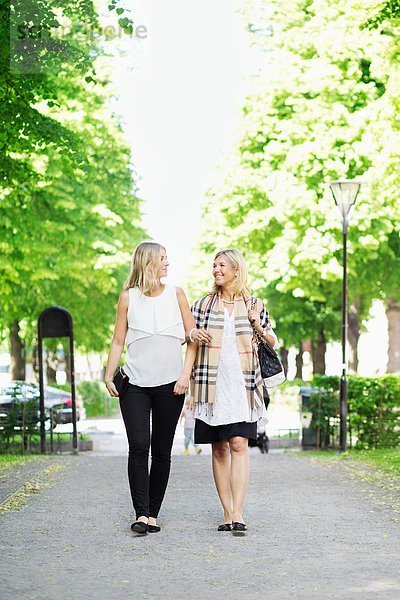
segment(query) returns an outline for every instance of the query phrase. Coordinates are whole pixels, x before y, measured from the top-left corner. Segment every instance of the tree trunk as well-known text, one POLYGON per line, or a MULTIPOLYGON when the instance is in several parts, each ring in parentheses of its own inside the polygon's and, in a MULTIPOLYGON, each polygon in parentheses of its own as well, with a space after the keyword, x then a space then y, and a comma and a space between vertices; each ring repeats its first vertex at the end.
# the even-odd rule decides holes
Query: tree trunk
POLYGON ((65 354, 65 359, 64 357, 65 362, 66 374, 66 381, 70 383, 71 381, 71 366, 69 349, 67 347, 65 354))
POLYGON ((303 346, 302 342, 300 342, 298 350, 295 361, 296 363, 296 378, 301 379, 302 379, 303 375, 302 376, 303 364, 303 346))
POLYGON ((319 336, 317 340, 313 340, 312 345, 313 374, 325 374, 326 365, 325 361, 326 345, 326 341, 323 329, 321 330, 319 336))
POLYGON ((358 342, 360 337, 359 318, 359 301, 357 300, 349 306, 348 321, 348 340, 350 348, 349 359, 349 370, 357 374, 358 366, 358 342))
POLYGON ((20 328, 17 320, 15 320, 10 330, 10 339, 11 361, 11 375, 13 380, 18 380, 25 381, 25 361, 24 344, 19 335, 20 328))
POLYGON ((282 347, 280 351, 280 354, 281 360, 285 375, 286 377, 288 370, 288 350, 284 347, 282 347))
POLYGON ((388 351, 388 365, 387 369, 389 373, 396 373, 400 372, 400 304, 392 298, 388 298, 386 313, 388 321, 389 346, 388 351))
POLYGON ((39 381, 39 363, 38 346, 34 345, 32 349, 32 366, 36 381, 39 381))
POLYGON ((47 380, 48 384, 56 383, 56 374, 58 363, 57 356, 56 352, 48 350, 46 358, 46 370, 47 380))

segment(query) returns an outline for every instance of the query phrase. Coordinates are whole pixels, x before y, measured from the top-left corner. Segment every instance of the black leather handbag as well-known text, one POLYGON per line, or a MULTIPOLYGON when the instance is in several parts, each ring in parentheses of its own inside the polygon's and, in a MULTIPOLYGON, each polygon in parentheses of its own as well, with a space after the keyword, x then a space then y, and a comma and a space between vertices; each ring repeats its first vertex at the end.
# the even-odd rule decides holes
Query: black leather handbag
POLYGON ((258 346, 258 353, 262 378, 267 379, 276 375, 283 372, 283 367, 277 354, 273 348, 265 341, 259 341, 258 346))
MULTIPOLYGON (((284 382, 286 378, 284 373, 284 369, 278 356, 274 349, 264 340, 260 336, 256 331, 255 333, 258 346, 258 354, 261 373, 264 383, 266 387, 274 387, 284 382)), ((256 298, 251 298, 251 311, 256 307, 256 298)))
POLYGON ((121 367, 119 367, 116 371, 114 375, 113 382, 118 392, 119 396, 119 398, 122 398, 127 388, 128 384, 128 377, 125 373, 121 367))

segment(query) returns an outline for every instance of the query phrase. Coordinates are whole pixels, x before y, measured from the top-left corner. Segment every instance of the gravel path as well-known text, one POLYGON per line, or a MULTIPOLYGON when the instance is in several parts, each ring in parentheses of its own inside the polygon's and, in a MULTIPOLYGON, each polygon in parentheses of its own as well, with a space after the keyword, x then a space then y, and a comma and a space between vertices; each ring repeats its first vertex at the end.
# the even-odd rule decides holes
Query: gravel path
POLYGON ((55 456, 40 456, 24 463, 14 465, 0 474, 0 504, 17 491, 20 487, 33 478, 39 475, 48 467, 56 463, 64 460, 65 459, 55 456))
POLYGON ((342 465, 321 463, 290 454, 261 455, 256 448, 251 452, 252 474, 247 506, 248 534, 242 538, 215 531, 221 517, 211 474, 209 456, 174 456, 170 484, 160 517, 163 532, 136 538, 129 528, 132 517, 126 474, 126 459, 122 457, 83 454, 66 458, 62 471, 55 472, 50 481, 17 511, 11 510, 2 515, 0 595, 3 600, 14 599, 59 600, 180 599, 209 600, 225 595, 231 599, 272 598, 276 600, 301 599, 396 600, 400 599, 399 523, 400 515, 386 504, 378 487, 355 478, 342 465))

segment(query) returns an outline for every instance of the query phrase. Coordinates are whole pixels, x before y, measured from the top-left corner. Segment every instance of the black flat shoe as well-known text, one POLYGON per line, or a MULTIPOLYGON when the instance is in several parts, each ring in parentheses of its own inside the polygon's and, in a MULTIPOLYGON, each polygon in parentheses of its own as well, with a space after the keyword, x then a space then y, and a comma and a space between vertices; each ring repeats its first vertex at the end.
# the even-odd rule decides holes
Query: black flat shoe
POLYGON ((161 528, 159 526, 148 524, 148 531, 149 533, 153 533, 160 532, 161 528))
POLYGON ((138 522, 134 522, 131 526, 131 530, 136 533, 142 535, 147 534, 148 530, 148 524, 140 521, 136 521, 138 522))
POLYGON ((218 526, 218 531, 232 531, 232 524, 230 523, 226 523, 228 524, 222 524, 218 526))
POLYGON ((232 531, 234 535, 240 535, 238 536, 244 535, 247 530, 247 528, 246 524, 238 522, 233 522, 232 525, 232 531))

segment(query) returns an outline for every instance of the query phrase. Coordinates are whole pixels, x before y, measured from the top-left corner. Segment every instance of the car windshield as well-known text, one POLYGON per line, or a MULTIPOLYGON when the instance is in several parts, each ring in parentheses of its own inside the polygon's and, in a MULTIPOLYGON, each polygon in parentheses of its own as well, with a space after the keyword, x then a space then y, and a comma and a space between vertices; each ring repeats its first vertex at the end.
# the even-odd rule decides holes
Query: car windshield
MULTIPOLYGON (((11 383, 0 386, 0 403, 8 403, 14 400, 25 402, 33 399, 39 402, 40 394, 39 388, 34 384, 22 382, 11 382, 11 383)), ((57 405, 71 405, 71 392, 45 385, 44 388, 44 394, 45 406, 54 408, 57 405)), ((79 394, 76 394, 76 401, 78 406, 80 403, 80 398, 79 394)))
POLYGON ((45 397, 49 399, 60 398, 66 398, 71 396, 71 393, 61 389, 55 388, 49 386, 45 386, 45 397))

